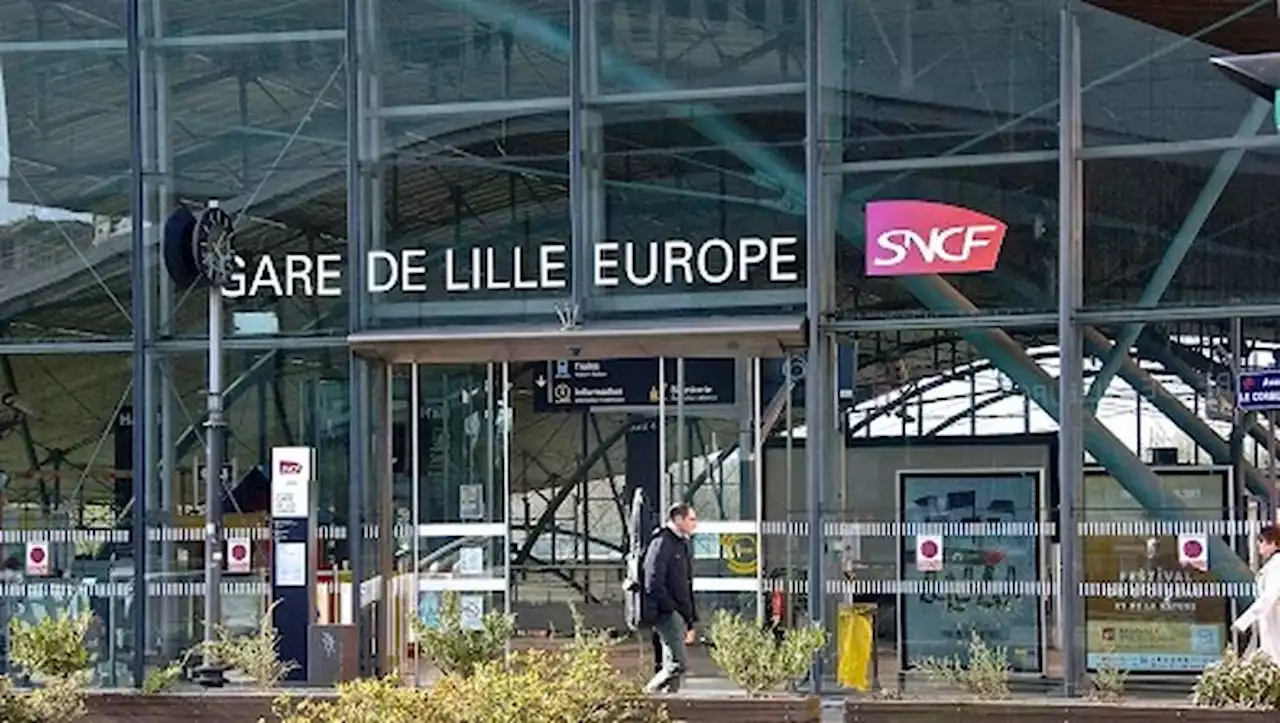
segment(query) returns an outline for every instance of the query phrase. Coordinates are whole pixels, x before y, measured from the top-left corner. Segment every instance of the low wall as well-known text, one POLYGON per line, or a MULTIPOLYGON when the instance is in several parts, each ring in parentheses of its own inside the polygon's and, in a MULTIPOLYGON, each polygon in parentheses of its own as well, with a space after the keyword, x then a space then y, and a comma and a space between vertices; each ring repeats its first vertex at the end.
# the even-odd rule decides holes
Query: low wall
POLYGON ((910 701, 851 701, 845 704, 845 723, 1005 723, 1160 723, 1259 723, 1278 720, 1275 712, 1221 710, 1180 706, 1133 703, 1104 704, 1081 701, 1026 702, 1014 701, 998 703, 953 703, 910 701))

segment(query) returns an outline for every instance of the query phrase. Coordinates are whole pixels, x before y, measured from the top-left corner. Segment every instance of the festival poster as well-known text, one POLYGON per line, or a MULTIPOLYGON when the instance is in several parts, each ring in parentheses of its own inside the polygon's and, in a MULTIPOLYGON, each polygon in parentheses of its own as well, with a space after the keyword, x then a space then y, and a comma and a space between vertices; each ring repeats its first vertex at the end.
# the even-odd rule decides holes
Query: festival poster
POLYGON ((967 658, 969 639, 975 630, 989 647, 1004 648, 1013 669, 1018 672, 1042 673, 1042 619, 1040 603, 1034 584, 1019 586, 1011 583, 1034 583, 1040 580, 1041 570, 1037 532, 1040 474, 1033 472, 987 473, 901 473, 900 477, 901 515, 909 531, 916 523, 1027 523, 1022 525, 1006 524, 992 531, 1018 533, 971 536, 946 535, 941 572, 920 572, 915 565, 914 534, 902 536, 902 578, 904 582, 932 580, 977 583, 971 591, 940 594, 930 591, 902 597, 900 611, 903 663, 910 668, 925 658, 967 658))
MULTIPOLYGON (((1159 586, 1154 597, 1116 596, 1088 596, 1085 601, 1087 666, 1092 670, 1105 663, 1135 673, 1197 672, 1220 658, 1227 641, 1227 601, 1220 597, 1196 597, 1193 591, 1175 585, 1212 580, 1209 574, 1180 566, 1176 535, 1096 535, 1097 525, 1089 524, 1082 541, 1084 578, 1087 583, 1153 584, 1159 586)), ((1114 523, 1120 532, 1145 532, 1140 523, 1160 517, 1159 512, 1144 509, 1112 476, 1092 470, 1085 475, 1085 509, 1082 517, 1086 523, 1114 523)), ((1226 474, 1215 470, 1187 470, 1183 471, 1158 471, 1163 494, 1180 501, 1194 519, 1213 520, 1224 519, 1226 474)))

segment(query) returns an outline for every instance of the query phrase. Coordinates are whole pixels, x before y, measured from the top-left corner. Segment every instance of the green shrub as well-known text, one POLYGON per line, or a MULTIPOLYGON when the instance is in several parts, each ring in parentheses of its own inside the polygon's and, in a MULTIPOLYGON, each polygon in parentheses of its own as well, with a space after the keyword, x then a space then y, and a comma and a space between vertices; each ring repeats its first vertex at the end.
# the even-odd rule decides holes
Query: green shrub
POLYGON ((515 616, 494 612, 487 613, 481 617, 479 630, 463 627, 459 594, 451 591, 443 593, 438 627, 427 626, 416 615, 412 620, 422 658, 433 664, 444 674, 469 675, 480 664, 498 659, 502 656, 515 632, 515 616))
POLYGON ((989 647, 977 632, 972 631, 969 639, 967 664, 959 658, 927 658, 921 661, 920 667, 930 679, 958 686, 967 693, 982 699, 996 700, 1008 698, 1010 694, 1009 686, 1010 668, 1005 647, 989 647))
POLYGON ((1280 707, 1280 668, 1263 653, 1255 652, 1243 657, 1228 649, 1221 660, 1206 666, 1194 685, 1192 699, 1194 705, 1203 707, 1257 710, 1275 710, 1280 707))
POLYGON ((9 629, 10 643, 10 660, 34 679, 42 681, 68 678, 81 675, 93 665, 93 657, 84 642, 93 617, 87 614, 76 616, 58 614, 44 618, 33 624, 16 618, 10 621, 9 629))
POLYGON ((81 718, 86 714, 83 689, 94 658, 83 643, 93 617, 87 614, 79 616, 60 615, 47 617, 34 624, 15 619, 10 622, 10 660, 39 683, 41 687, 26 693, 15 692, 8 677, 0 677, 0 719, 8 723, 64 723, 81 718))
POLYGON ((277 687, 283 678, 299 667, 296 661, 281 661, 279 654, 280 636, 273 624, 273 611, 280 602, 276 600, 268 607, 260 620, 258 629, 252 633, 237 635, 220 626, 213 641, 196 647, 196 654, 208 649, 214 661, 244 674, 253 680, 256 687, 265 690, 277 687))
MULTIPOLYGON (((1114 701, 1124 697, 1129 674, 1127 669, 1122 668, 1109 660, 1100 663, 1096 668, 1091 680, 1094 698, 1103 701, 1114 701)), ((1115 649, 1113 645, 1107 645, 1102 651, 1104 655, 1113 654, 1115 649)))
POLYGON ((274 713, 281 723, 434 723, 441 719, 434 709, 427 691, 421 689, 400 687, 398 679, 393 677, 362 679, 339 684, 337 697, 330 700, 279 698, 274 705, 274 713))
POLYGON ((454 672, 437 681, 429 690, 400 687, 396 678, 361 680, 339 686, 338 696, 331 700, 306 700, 278 699, 274 710, 281 723, 668 723, 666 712, 645 699, 639 681, 629 681, 610 665, 607 656, 611 644, 606 636, 580 630, 571 643, 561 649, 520 651, 498 659, 477 663, 467 676, 454 672))
POLYGON ((771 631, 737 614, 719 609, 713 616, 709 632, 712 643, 711 657, 731 681, 752 696, 758 696, 804 676, 811 666, 814 655, 827 644, 827 633, 816 626, 786 630, 780 644, 771 631))

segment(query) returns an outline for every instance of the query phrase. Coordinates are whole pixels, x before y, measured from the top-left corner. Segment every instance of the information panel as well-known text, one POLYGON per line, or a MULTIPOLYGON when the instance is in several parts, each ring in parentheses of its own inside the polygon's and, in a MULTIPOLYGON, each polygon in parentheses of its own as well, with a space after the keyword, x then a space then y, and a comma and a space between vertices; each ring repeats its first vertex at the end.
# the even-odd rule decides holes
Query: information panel
MULTIPOLYGON (((548 362, 545 371, 535 377, 534 407, 537 412, 567 411, 607 407, 645 407, 658 405, 662 398, 660 386, 666 385, 666 404, 675 404, 679 398, 678 377, 678 359, 665 358, 665 368, 660 379, 658 358, 623 358, 605 360, 559 360, 548 362)), ((735 400, 735 363, 733 359, 692 358, 684 360, 684 403, 693 406, 734 404, 735 400)))
MULTIPOLYGON (((1088 470, 1084 486, 1086 530, 1099 524, 1126 534, 1104 535, 1087 534, 1083 539, 1085 583, 1102 584, 1153 585, 1151 596, 1092 596, 1085 598, 1087 665, 1093 670, 1105 662, 1135 673, 1200 672, 1207 664, 1217 661, 1227 643, 1228 600, 1221 597, 1196 597, 1193 590, 1178 584, 1211 581, 1211 574, 1180 565, 1177 535, 1154 535, 1153 511, 1144 509, 1111 475, 1099 470, 1088 470)), ((1191 468, 1156 470, 1162 486, 1162 494, 1181 503, 1194 519, 1213 520, 1226 519, 1227 472, 1191 468)))
POLYGON ((901 578, 905 584, 923 583, 922 593, 903 595, 900 603, 901 655, 905 668, 916 666, 925 658, 967 658, 969 640, 975 631, 989 647, 1005 647, 1011 667, 1018 672, 1043 672, 1042 614, 1036 587, 1041 575, 1038 523, 1041 472, 1031 470, 1004 472, 904 472, 899 475, 900 515, 905 527, 900 554, 901 578), (916 563, 916 532, 939 533, 945 541, 941 570, 922 571, 916 563), (978 522, 987 535, 950 535, 946 532, 974 532, 978 522), (930 590, 929 583, 954 583, 945 590, 930 590), (959 590, 965 583, 975 583, 969 590, 959 590))

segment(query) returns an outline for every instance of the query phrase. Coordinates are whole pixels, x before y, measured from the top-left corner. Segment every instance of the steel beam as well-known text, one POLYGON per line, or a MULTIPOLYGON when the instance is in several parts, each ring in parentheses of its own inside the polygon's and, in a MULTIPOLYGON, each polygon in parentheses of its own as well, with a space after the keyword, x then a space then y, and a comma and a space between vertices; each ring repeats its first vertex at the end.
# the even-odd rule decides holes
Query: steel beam
MULTIPOLYGON (((1189 209, 1180 228, 1173 237, 1160 262, 1140 294, 1136 308, 1147 309, 1157 306, 1171 283, 1187 254, 1194 244, 1213 210, 1242 161, 1246 151, 1238 147, 1222 153, 1210 175, 1189 209)), ((1144 328, 1143 322, 1124 325, 1116 337, 1115 346, 1104 360, 1103 367, 1091 384, 1086 399, 1089 408, 1096 410, 1099 401, 1144 328)), ((1271 104, 1256 99, 1233 136, 1238 139, 1256 136, 1271 111, 1271 104)))
MULTIPOLYGON (((1188 408, 1162 384, 1149 373, 1141 368, 1129 355, 1124 354, 1117 371, 1123 380, 1189 436, 1192 440, 1209 454, 1216 464, 1229 465, 1233 462, 1229 444, 1192 410, 1188 408)), ((1114 354, 1116 349, 1102 333, 1091 327, 1086 327, 1084 331, 1086 344, 1091 354, 1102 359, 1114 354)), ((1270 495, 1264 479, 1255 467, 1245 462, 1245 483, 1255 494, 1270 495)))
POLYGON ((595 449, 579 464, 571 475, 565 479, 554 495, 547 503, 545 509, 529 531, 521 547, 513 554, 511 564, 515 565, 523 563, 529 556, 537 540, 543 532, 549 529, 560 507, 576 488, 580 481, 587 476, 594 465, 604 457, 612 447, 625 437, 630 425, 622 424, 607 437, 600 440, 595 449))
MULTIPOLYGON (((1190 350, 1181 353, 1172 347, 1173 342, 1156 343, 1155 334, 1149 330, 1137 341, 1139 356, 1158 362, 1201 396, 1207 398, 1210 391, 1202 374, 1220 374, 1229 377, 1229 370, 1217 368, 1214 362, 1190 350)), ((1249 490, 1268 499, 1271 499, 1271 484, 1261 470, 1241 460, 1244 467, 1243 480, 1249 490)), ((1264 448, 1269 447, 1268 435, 1274 433, 1258 423, 1256 417, 1246 417, 1246 432, 1256 443, 1264 448)), ((1216 438, 1227 449, 1227 457, 1221 458, 1221 464, 1234 464, 1234 457, 1230 453, 1231 444, 1224 441, 1197 415, 1193 415, 1194 419, 1205 431, 1200 432, 1208 439, 1216 438)), ((1216 460, 1220 459, 1196 434, 1184 429, 1190 436, 1216 460)))

